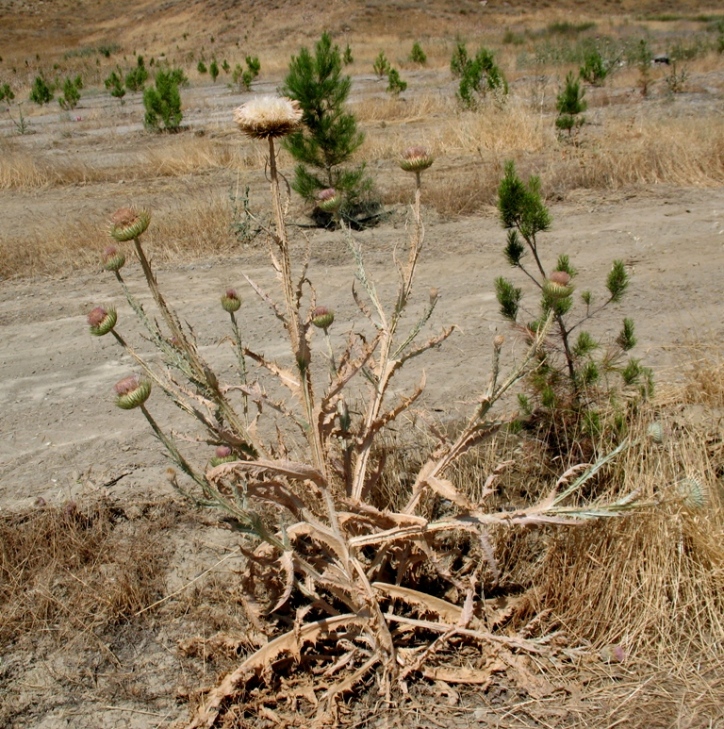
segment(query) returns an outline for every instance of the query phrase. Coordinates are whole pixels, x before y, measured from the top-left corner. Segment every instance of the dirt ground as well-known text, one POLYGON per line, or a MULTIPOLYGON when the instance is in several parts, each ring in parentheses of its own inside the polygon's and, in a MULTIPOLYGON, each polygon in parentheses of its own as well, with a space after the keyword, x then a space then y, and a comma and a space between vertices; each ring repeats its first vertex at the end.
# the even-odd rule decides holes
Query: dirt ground
MULTIPOLYGON (((129 529, 163 520, 174 523, 158 537, 157 548, 168 553, 164 595, 172 595, 197 577, 207 591, 224 585, 242 565, 233 534, 176 504, 164 477, 166 458, 139 412, 122 412, 113 405, 112 385, 133 370, 132 360, 107 338, 90 337, 85 317, 95 305, 117 305, 120 331, 143 350, 141 334, 112 275, 92 268, 62 277, 0 280, 0 514, 103 500, 115 505, 129 529)), ((603 298, 605 278, 613 259, 623 259, 632 277, 630 291, 612 315, 591 324, 592 332, 605 338, 615 338, 624 315, 635 319, 638 344, 632 353, 653 369, 658 383, 680 380, 693 360, 696 344, 717 345, 724 336, 724 189, 658 185, 606 192, 577 191, 551 206, 553 229, 541 237, 545 262, 567 252, 578 271, 577 286, 603 298)), ((178 642, 199 630, 178 610, 118 629, 112 642, 89 635, 90 644, 58 644, 39 636, 36 644, 9 644, 0 655, 0 724, 10 727, 147 729, 165 727, 188 716, 187 699, 202 685, 213 685, 218 674, 233 664, 234 655, 208 665, 178 650, 178 642)), ((412 310, 420 312, 433 286, 442 297, 430 325, 432 332, 453 323, 459 329, 440 351, 431 352, 419 363, 428 377, 427 405, 453 417, 465 413, 476 392, 485 388, 492 337, 505 333, 504 364, 512 365, 522 348, 499 314, 492 281, 508 273, 502 253, 504 237, 492 206, 471 217, 447 220, 426 212, 426 238, 412 310)), ((221 257, 158 268, 158 277, 167 298, 194 328, 205 356, 224 374, 234 369, 225 316, 217 301, 226 287, 236 286, 244 300, 241 319, 244 338, 270 357, 285 358, 284 340, 267 308, 244 282, 244 273, 275 293, 275 283, 260 240, 221 257)), ((208 196, 225 197, 229 176, 211 174, 201 179, 113 182, 4 193, 0 199, 0 235, 16 235, 19 230, 51 230, 53 221, 84 216, 102 222, 112 210, 130 201, 162 210, 172 188, 175 206, 198 193, 198 185, 209 185, 208 196)), ((108 101, 90 98, 78 121, 52 114, 34 116, 34 147, 50 155, 93 155, 106 164, 142 143, 143 134, 127 106, 109 131, 92 115, 108 101), (84 129, 74 147, 64 129, 84 129)), ((304 235, 311 251, 309 274, 320 301, 336 310, 333 338, 337 343, 362 323, 350 293, 355 271, 343 232, 297 230, 295 248, 297 262, 304 256, 304 235)), ((352 234, 383 297, 392 299, 396 273, 392 255, 406 240, 406 209, 399 205, 378 228, 352 234)), ((525 697, 510 696, 503 685, 487 704, 471 693, 457 696, 454 726, 547 726, 525 710, 525 697), (504 721, 489 711, 507 702, 513 707, 504 721)), ((600 709, 608 727, 628 716, 631 725, 645 726, 646 701, 622 715, 614 704, 583 703, 562 683, 543 700, 568 697, 558 716, 559 726, 592 726, 589 719, 600 709)), ((186 118, 192 129, 211 122, 222 127, 235 100, 198 91, 186 118)), ((667 726, 724 726, 721 713, 700 717, 684 700, 667 726)), ((617 687, 608 697, 626 704, 638 677, 613 667, 601 680, 617 687)), ((237 615, 214 616, 211 598, 206 632, 243 630, 243 619, 237 615)), ((174 428, 178 416, 157 395, 149 406, 163 426, 174 428)), ((123 270, 130 287, 147 303, 138 265, 133 261, 123 270)), ((435 716, 427 717, 417 709, 409 712, 409 726, 438 726, 435 716)), ((107 242, 101 233, 86 245, 100 251, 107 242)), ((358 725, 377 726, 373 711, 358 725)), ((419 369, 399 384, 408 387, 419 375, 419 369)))

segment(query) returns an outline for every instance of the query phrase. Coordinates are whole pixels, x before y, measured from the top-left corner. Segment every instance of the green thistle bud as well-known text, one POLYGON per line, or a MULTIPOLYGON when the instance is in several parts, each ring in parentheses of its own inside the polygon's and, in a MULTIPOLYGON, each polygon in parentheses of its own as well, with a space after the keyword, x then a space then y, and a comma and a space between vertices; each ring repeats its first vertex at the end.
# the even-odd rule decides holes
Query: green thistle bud
POLYGON ((102 260, 103 269, 107 271, 117 272, 125 265, 126 259, 124 254, 122 251, 118 251, 115 246, 109 246, 103 251, 102 260))
POLYGON ((118 242, 123 242, 137 238, 147 229, 150 223, 151 215, 149 211, 144 209, 140 210, 133 208, 124 207, 116 211, 111 217, 110 235, 118 242))
POLYGON ((434 159, 425 146, 412 146, 405 150, 399 162, 400 167, 405 171, 418 173, 424 171, 432 165, 434 159))
POLYGON ((241 306, 241 300, 235 289, 229 288, 221 298, 221 304, 223 309, 229 313, 233 313, 239 310, 241 306))
POLYGON ((238 460, 236 456, 232 452, 231 448, 227 446, 218 446, 215 452, 215 456, 210 459, 210 466, 215 467, 224 463, 232 462, 238 460))
POLYGON ((543 286, 544 293, 552 299, 561 299, 570 296, 575 288, 570 283, 571 277, 566 271, 554 271, 546 280, 543 286))
POLYGON ((333 213, 337 211, 341 205, 342 201, 341 197, 334 188, 328 188, 321 191, 317 194, 317 206, 323 211, 329 213, 333 213))
POLYGON ((96 307, 88 314, 87 319, 90 329, 91 334, 95 336, 102 336, 110 332, 115 326, 117 322, 117 315, 116 310, 112 308, 107 310, 102 307, 96 307))
POLYGON ((122 409, 126 410, 130 410, 140 406, 147 400, 151 392, 151 382, 136 375, 132 375, 121 380, 113 387, 116 394, 116 405, 122 409))
POLYGON ((330 309, 324 306, 318 306, 313 309, 311 313, 311 323, 316 327, 326 331, 333 322, 335 317, 333 310, 330 309))

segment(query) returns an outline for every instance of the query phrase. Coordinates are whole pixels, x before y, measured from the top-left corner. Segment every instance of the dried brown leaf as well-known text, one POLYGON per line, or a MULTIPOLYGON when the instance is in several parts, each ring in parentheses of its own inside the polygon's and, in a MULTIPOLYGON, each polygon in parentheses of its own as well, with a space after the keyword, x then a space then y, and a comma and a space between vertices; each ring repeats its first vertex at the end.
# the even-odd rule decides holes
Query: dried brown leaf
POLYGON ((350 613, 318 621, 304 626, 295 635, 294 631, 281 635, 243 661, 238 668, 224 678, 220 685, 210 692, 206 701, 197 710, 191 722, 187 725, 186 729, 210 729, 214 726, 222 704, 226 699, 236 694, 245 678, 268 667, 283 653, 293 653, 301 648, 300 643, 316 643, 321 637, 328 637, 339 629, 351 626, 363 626, 368 622, 363 618, 350 613))
POLYGON ((403 600, 409 605, 420 608, 427 612, 432 612, 438 615, 447 623, 454 625, 458 624, 461 619, 463 612, 461 608, 437 597, 406 587, 378 582, 371 584, 376 591, 390 598, 403 600))

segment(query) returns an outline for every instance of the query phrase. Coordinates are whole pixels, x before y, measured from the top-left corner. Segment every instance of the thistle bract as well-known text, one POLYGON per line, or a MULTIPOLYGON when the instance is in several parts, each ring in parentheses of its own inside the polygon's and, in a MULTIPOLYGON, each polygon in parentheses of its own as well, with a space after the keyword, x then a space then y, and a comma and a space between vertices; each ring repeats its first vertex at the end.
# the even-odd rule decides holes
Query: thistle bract
POLYGON ((215 452, 215 456, 210 459, 210 464, 213 468, 219 465, 237 460, 236 456, 232 452, 231 448, 227 446, 218 446, 215 452))
POLYGON ((126 260, 125 255, 122 251, 120 251, 114 246, 109 246, 103 251, 102 260, 103 270, 115 272, 119 271, 124 265, 126 260))
POLYGON ((318 306, 313 309, 311 316, 311 321, 314 326, 326 330, 334 322, 334 312, 326 306, 318 306))
POLYGON ((221 304, 223 309, 229 313, 233 313, 239 310, 241 306, 241 300, 235 289, 228 289, 221 298, 221 304))
POLYGON ((130 410, 140 406, 147 400, 151 392, 151 382, 136 375, 132 375, 121 380, 113 387, 116 394, 115 404, 123 410, 130 410))
POLYGON ((342 199, 341 197, 334 188, 328 188, 319 192, 317 196, 317 204, 320 209, 325 212, 332 213, 337 211, 341 205, 342 199))
POLYGON ((400 167, 405 171, 412 172, 420 172, 430 167, 433 163, 434 159, 425 146, 412 146, 405 150, 399 162, 400 167))
POLYGON ((118 242, 123 242, 137 238, 147 229, 150 222, 151 216, 150 211, 145 209, 137 210, 134 208, 124 207, 116 211, 111 217, 110 235, 118 242))
POLYGON ((117 312, 112 308, 107 310, 102 307, 96 307, 88 314, 87 319, 90 329, 91 334, 95 336, 102 336, 110 332, 115 326, 117 322, 117 312))

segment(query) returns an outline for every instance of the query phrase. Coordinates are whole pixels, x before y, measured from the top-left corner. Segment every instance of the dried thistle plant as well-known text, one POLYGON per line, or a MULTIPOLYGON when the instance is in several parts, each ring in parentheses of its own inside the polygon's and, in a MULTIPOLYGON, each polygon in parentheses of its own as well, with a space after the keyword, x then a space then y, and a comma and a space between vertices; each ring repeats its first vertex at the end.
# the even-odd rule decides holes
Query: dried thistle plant
MULTIPOLYGON (((417 314, 410 302, 425 235, 421 206, 422 174, 434 161, 425 148, 413 147, 401 157, 401 167, 416 176, 412 220, 404 257, 395 259, 398 273, 397 294, 386 306, 366 272, 361 250, 345 228, 346 239, 358 266, 352 297, 369 323, 367 333, 353 331, 340 351, 335 352, 328 334, 336 321, 332 308, 318 305, 305 263, 294 271, 276 162, 276 140, 293 129, 299 118, 295 103, 282 99, 257 99, 236 111, 235 118, 244 134, 267 141, 274 228, 266 230, 270 259, 280 284, 281 302, 251 279, 246 279, 260 300, 269 306, 286 333, 293 361, 291 369, 268 358, 245 342, 235 315, 242 303, 236 290, 227 290, 220 302, 230 318, 240 377, 237 383, 222 382, 199 352, 194 336, 165 301, 140 239, 150 220, 149 213, 125 210, 114 216, 112 233, 118 241, 131 240, 162 322, 148 316, 121 276, 122 257, 115 248, 104 253, 104 267, 114 273, 149 339, 161 354, 163 367, 152 366, 118 331, 122 318, 99 307, 88 316, 92 334, 111 334, 132 356, 142 373, 125 379, 116 386, 118 405, 141 410, 181 474, 169 470, 171 485, 199 505, 221 509, 229 525, 253 538, 245 581, 250 619, 272 639, 207 695, 188 727, 214 727, 233 697, 243 696, 247 679, 262 676, 270 687, 275 679, 268 669, 291 655, 298 669, 314 672, 315 712, 333 722, 339 698, 373 672, 384 697, 413 675, 434 676, 435 657, 451 648, 470 644, 531 653, 544 650, 535 640, 491 632, 481 610, 483 573, 488 564, 496 572, 488 530, 549 523, 573 524, 630 510, 635 503, 628 497, 612 503, 577 504, 583 486, 626 446, 596 462, 564 473, 543 500, 516 511, 498 511, 488 506, 500 469, 490 474, 475 500, 454 486, 447 473, 464 454, 499 431, 506 423, 490 416, 494 405, 535 366, 553 316, 542 322, 528 350, 506 375, 501 375, 502 337, 495 337, 489 381, 465 422, 452 434, 430 427, 434 446, 422 458, 401 508, 372 502, 370 496, 385 467, 375 448, 388 430, 417 402, 425 388, 425 376, 406 395, 393 395, 392 385, 401 369, 453 335, 454 326, 423 337, 439 298, 435 289, 417 314), (161 391, 203 431, 200 439, 214 449, 208 465, 195 465, 178 444, 152 417, 152 389, 161 391), (431 499, 447 503, 443 516, 433 518, 422 506, 431 499), (264 438, 260 423, 272 413, 275 439, 264 438), (264 382, 288 391, 287 399, 273 401, 264 382), (288 632, 279 634, 269 616, 291 619, 288 632), (315 349, 312 335, 318 328, 324 332, 327 352, 315 349), (360 403, 355 394, 357 380, 368 388, 360 403)), ((468 680, 478 669, 449 669, 446 680, 468 680)))

